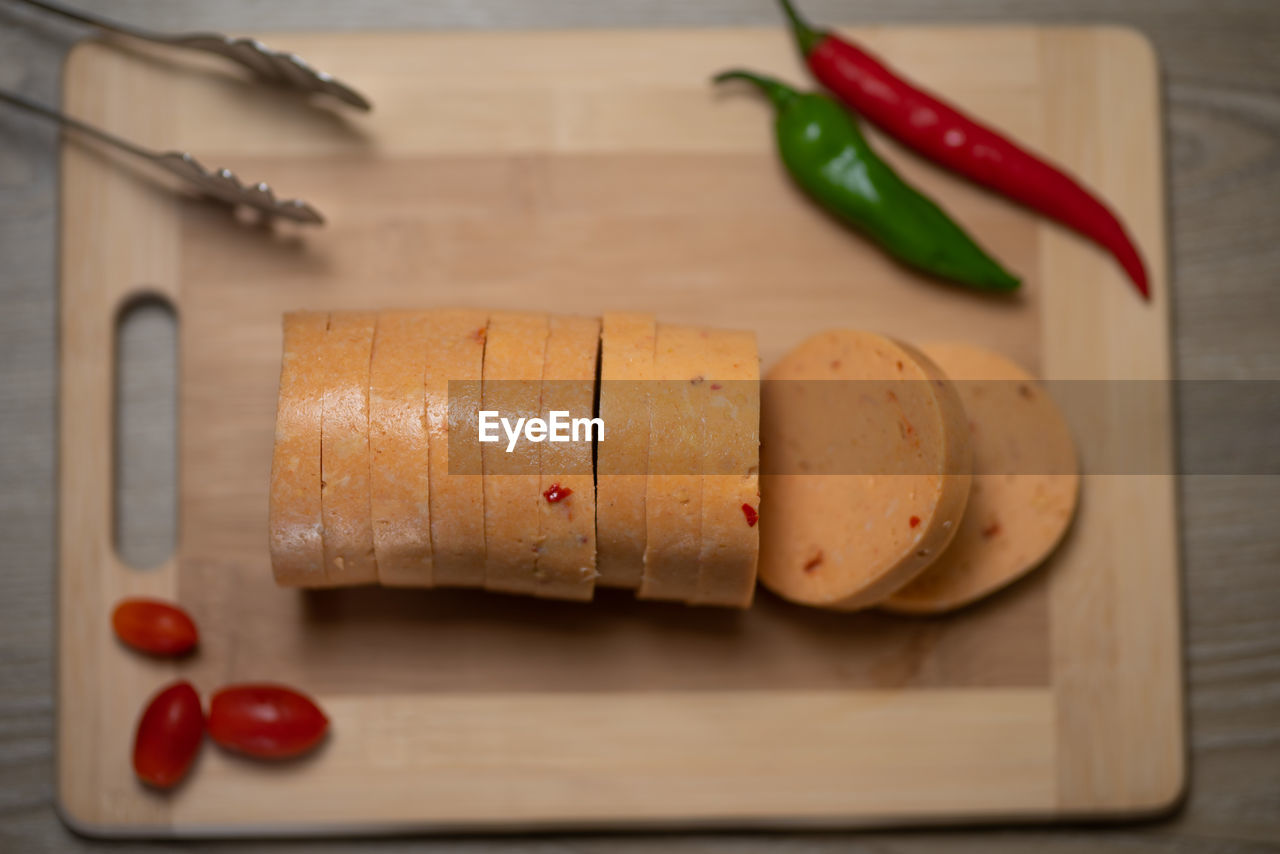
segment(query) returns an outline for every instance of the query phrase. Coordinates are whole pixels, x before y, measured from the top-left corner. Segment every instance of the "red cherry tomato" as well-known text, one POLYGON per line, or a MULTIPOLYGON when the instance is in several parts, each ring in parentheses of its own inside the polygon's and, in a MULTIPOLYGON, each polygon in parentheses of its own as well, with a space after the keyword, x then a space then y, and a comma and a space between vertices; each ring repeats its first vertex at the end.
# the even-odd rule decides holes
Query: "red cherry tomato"
POLYGON ((210 702, 209 732, 215 742, 227 749, 257 758, 278 759, 294 757, 311 750, 323 739, 328 727, 328 718, 310 698, 287 687, 269 684, 245 684, 226 687, 216 693, 210 702))
POLYGON ((179 656, 189 652, 198 644, 198 633, 195 624, 188 614, 177 606, 153 599, 132 598, 123 600, 116 606, 112 616, 112 623, 115 634, 125 644, 139 651, 160 656, 179 656))
POLYGON ((204 733, 204 717, 198 694, 187 681, 178 681, 165 688, 153 697, 146 707, 139 721, 134 743, 133 764, 136 775, 145 783, 158 788, 170 788, 178 784, 186 775, 199 749, 204 733))

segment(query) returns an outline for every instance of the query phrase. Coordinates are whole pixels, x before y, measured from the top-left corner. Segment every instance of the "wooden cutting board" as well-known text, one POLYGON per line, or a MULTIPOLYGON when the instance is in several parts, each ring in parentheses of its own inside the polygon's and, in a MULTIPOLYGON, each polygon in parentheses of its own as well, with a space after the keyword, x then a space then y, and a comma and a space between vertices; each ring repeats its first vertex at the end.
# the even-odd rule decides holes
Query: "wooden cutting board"
POLYGON ((620 308, 654 310, 662 320, 757 329, 766 367, 810 333, 841 324, 917 339, 960 337, 989 343, 1053 379, 1164 380, 1170 376, 1158 75, 1150 45, 1119 29, 883 29, 853 33, 910 74, 1072 168, 1111 200, 1131 226, 1152 267, 1155 301, 1143 305, 1107 257, 1082 241, 883 142, 885 152, 1027 281, 1020 300, 988 300, 916 278, 819 214, 788 184, 772 153, 770 114, 760 98, 707 85, 712 72, 739 63, 806 81, 781 29, 465 34, 272 35, 268 39, 357 84, 378 106, 370 117, 316 107, 234 77, 223 66, 84 43, 73 51, 64 74, 67 111, 140 142, 184 150, 314 203, 330 218, 324 229, 261 228, 174 194, 137 166, 74 143, 63 150, 59 799, 66 820, 86 833, 138 835, 271 834, 552 827, 843 826, 1134 816, 1162 810, 1178 799, 1184 777, 1175 504, 1168 386, 1160 382, 1137 418, 1109 404, 1074 413, 1087 471, 1080 516, 1065 546, 1044 570, 984 604, 944 620, 829 614, 788 605, 766 594, 744 615, 637 602, 614 590, 589 607, 451 591, 285 591, 271 584, 266 547, 266 490, 283 310, 456 304, 591 313, 620 308), (127 568, 112 549, 112 341, 120 308, 139 294, 156 294, 176 307, 180 334, 180 549, 158 571, 127 568), (333 736, 315 756, 281 766, 254 765, 207 746, 189 782, 168 797, 143 790, 129 772, 131 733, 144 698, 180 674, 208 693, 230 680, 282 680, 314 692, 332 716, 333 736), (194 613, 205 635, 198 657, 178 664, 142 660, 110 640, 109 610, 121 596, 175 597, 194 613), (1100 461, 1143 455, 1152 474, 1116 475, 1100 461))

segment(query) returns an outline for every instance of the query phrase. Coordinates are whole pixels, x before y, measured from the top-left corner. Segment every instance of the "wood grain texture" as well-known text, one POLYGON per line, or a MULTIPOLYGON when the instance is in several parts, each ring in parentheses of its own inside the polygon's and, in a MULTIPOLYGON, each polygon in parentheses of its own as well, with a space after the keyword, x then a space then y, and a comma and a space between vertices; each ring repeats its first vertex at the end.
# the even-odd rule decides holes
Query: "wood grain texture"
MULTIPOLYGON (((1138 27, 1155 41, 1165 74, 1177 367, 1183 378, 1279 377, 1280 352, 1273 339, 1280 304, 1274 271, 1280 267, 1275 198, 1280 189, 1279 55, 1272 49, 1280 13, 1273 3, 1139 0, 1121 6, 1101 0, 984 0, 962 4, 930 0, 876 0, 855 4, 815 0, 807 5, 814 18, 864 23, 887 21, 1118 21, 1138 27)), ((1280 781, 1274 771, 1280 761, 1279 586, 1273 573, 1280 551, 1273 521, 1280 485, 1275 478, 1201 475, 1182 479, 1192 760, 1191 796, 1179 817, 1156 825, 1114 830, 970 832, 946 834, 767 835, 545 838, 468 842, 470 850, 699 850, 776 851, 800 844, 812 851, 1098 851, 1254 851, 1280 836, 1280 781)), ((51 812, 51 650, 53 486, 55 135, 37 122, 0 111, 0 253, 8 265, 0 283, 0 537, 0 653, 0 849, 57 852, 99 846, 68 834, 51 812)), ((215 3, 137 1, 85 4, 158 27, 256 29, 403 27, 481 27, 774 24, 775 12, 764 2, 508 3, 497 0, 441 5, 386 0, 361 4, 259 4, 246 1, 215 3)), ((0 28, 0 83, 56 103, 57 62, 74 32, 4 7, 0 21, 22 27, 0 28)), ((1177 412, 1186 470, 1203 470, 1204 458, 1187 455, 1188 437, 1234 442, 1247 454, 1271 424, 1223 425, 1213 409, 1183 400, 1177 412)), ((452 849, 457 841, 411 842, 329 842, 324 851, 452 849)), ((315 843, 296 843, 275 849, 315 851, 315 843)), ((143 424, 125 424, 132 434, 146 433, 143 424)), ((154 850, 127 844, 111 850, 154 850)))

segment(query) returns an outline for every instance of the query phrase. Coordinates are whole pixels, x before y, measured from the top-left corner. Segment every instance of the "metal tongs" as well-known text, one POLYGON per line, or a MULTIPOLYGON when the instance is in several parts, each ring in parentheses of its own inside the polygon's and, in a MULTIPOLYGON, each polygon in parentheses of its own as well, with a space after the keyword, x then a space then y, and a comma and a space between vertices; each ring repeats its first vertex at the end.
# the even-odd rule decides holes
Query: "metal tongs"
POLYGON ((15 93, 0 89, 0 100, 73 129, 135 156, 151 162, 192 185, 206 194, 233 205, 241 204, 254 208, 271 217, 279 217, 307 224, 323 224, 324 219, 320 212, 301 199, 279 199, 267 183, 245 184, 230 169, 207 169, 189 153, 177 151, 158 151, 145 148, 61 113, 15 93))
MULTIPOLYGON (((371 103, 356 91, 327 74, 312 67, 295 54, 272 50, 256 40, 205 33, 168 35, 124 25, 47 0, 17 0, 22 3, 108 32, 158 44, 220 55, 245 67, 265 81, 307 93, 326 94, 362 110, 371 110, 371 103)), ((209 195, 230 203, 250 206, 272 217, 277 216, 305 223, 323 224, 323 218, 315 208, 298 199, 279 199, 266 183, 246 184, 228 169, 207 169, 186 152, 149 150, 14 93, 0 90, 0 100, 62 124, 129 153, 152 162, 209 195)))

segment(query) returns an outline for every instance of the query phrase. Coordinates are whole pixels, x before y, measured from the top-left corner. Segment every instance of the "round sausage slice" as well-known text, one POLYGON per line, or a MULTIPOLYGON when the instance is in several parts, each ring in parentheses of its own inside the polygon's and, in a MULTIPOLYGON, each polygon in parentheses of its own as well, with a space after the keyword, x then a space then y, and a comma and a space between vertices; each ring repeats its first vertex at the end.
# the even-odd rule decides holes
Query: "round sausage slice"
POLYGON ((954 381, 970 418, 974 456, 974 476, 969 504, 954 541, 933 565, 882 604, 883 609, 906 614, 933 614, 957 609, 988 595, 1016 580, 1044 561, 1061 540, 1074 514, 1079 489, 1078 460, 1065 418, 1046 392, 1029 374, 1003 356, 965 343, 938 343, 922 348, 954 381))
POLYGON ((969 433, 963 407, 954 388, 935 364, 916 349, 880 335, 836 329, 814 336, 789 353, 768 375, 762 394, 762 459, 759 574, 763 584, 782 597, 803 604, 850 610, 877 604, 922 571, 948 544, 961 521, 970 486, 969 433))

